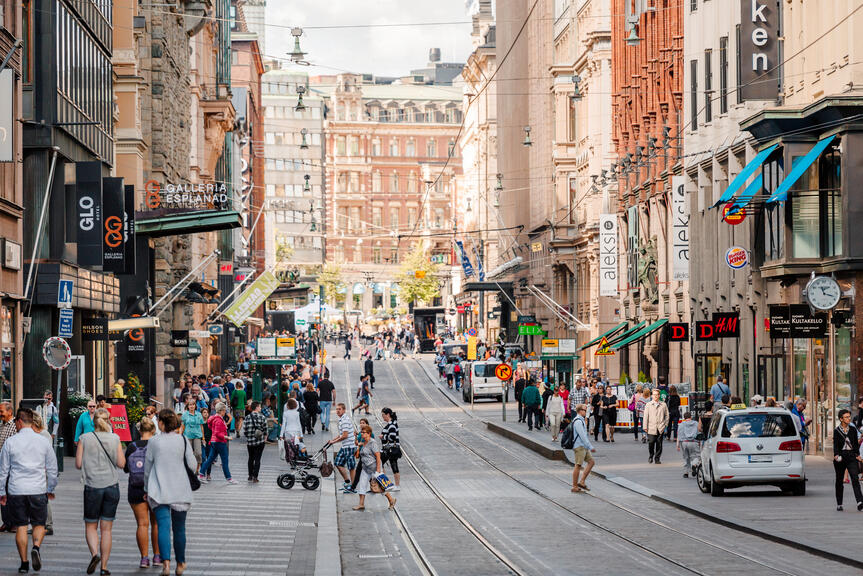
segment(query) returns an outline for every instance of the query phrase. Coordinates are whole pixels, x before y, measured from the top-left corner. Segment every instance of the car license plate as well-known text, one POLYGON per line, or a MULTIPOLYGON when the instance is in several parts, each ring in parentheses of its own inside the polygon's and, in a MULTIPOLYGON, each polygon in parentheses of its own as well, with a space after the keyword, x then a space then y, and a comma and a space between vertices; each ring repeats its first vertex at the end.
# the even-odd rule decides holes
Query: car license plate
POLYGON ((749 463, 759 463, 772 462, 772 456, 768 455, 749 455, 749 463))

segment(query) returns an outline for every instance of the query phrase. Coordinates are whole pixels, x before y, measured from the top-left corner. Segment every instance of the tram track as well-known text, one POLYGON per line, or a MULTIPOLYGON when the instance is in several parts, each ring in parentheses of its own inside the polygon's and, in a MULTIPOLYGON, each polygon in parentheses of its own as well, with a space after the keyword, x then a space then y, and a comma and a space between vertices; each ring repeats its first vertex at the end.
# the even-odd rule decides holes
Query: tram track
MULTIPOLYGON (((554 506, 571 514, 588 524, 650 554, 691 573, 705 576, 709 574, 629 538, 617 530, 592 519, 559 502, 531 484, 515 476, 494 462, 471 445, 442 427, 439 423, 432 419, 410 397, 392 365, 387 363, 400 390, 405 399, 429 425, 435 433, 445 436, 483 461, 497 471, 554 506)), ((670 532, 677 538, 684 538, 701 546, 706 546, 725 554, 766 569, 774 573, 789 576, 797 576, 797 574, 771 565, 751 556, 691 534, 640 513, 628 507, 590 492, 587 496, 617 509, 642 521, 647 522, 657 529, 670 532)), ((419 383, 411 370, 406 370, 410 378, 420 392, 444 418, 459 426, 460 430, 479 437, 524 463, 528 461, 494 439, 481 432, 467 428, 464 424, 442 410, 423 386, 419 383)), ((472 419, 477 418, 468 412, 440 388, 418 361, 414 360, 426 378, 430 382, 455 406, 459 408, 472 419)), ((569 484, 556 475, 540 468, 541 473, 570 488, 569 484)))

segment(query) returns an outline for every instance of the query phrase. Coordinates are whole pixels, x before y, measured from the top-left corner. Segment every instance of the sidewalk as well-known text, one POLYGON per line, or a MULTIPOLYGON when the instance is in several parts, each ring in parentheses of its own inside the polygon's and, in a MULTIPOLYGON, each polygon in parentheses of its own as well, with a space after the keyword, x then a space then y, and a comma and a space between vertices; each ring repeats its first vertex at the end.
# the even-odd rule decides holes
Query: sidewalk
MULTIPOLYGON (((620 486, 714 522, 835 560, 855 563, 858 568, 863 568, 863 550, 860 546, 857 531, 846 529, 848 521, 854 522, 863 516, 855 510, 853 493, 849 484, 845 486, 845 513, 835 511, 834 476, 831 462, 819 456, 806 456, 807 494, 803 497, 785 496, 775 487, 747 487, 728 490, 722 498, 700 493, 694 478, 683 478, 682 458, 672 442, 665 441, 662 465, 648 464, 647 445, 634 441, 633 434, 617 432, 614 443, 596 442, 594 474, 620 486)), ((472 414, 485 422, 488 429, 533 450, 551 460, 572 460, 572 452, 562 450, 547 431, 528 431, 526 424, 519 424, 513 402, 508 403, 507 422, 502 422, 500 403, 476 403, 472 414)), ((444 387, 441 391, 470 414, 470 406, 444 387)), ((437 383, 437 377, 430 362, 424 358, 421 362, 426 372, 437 383)))

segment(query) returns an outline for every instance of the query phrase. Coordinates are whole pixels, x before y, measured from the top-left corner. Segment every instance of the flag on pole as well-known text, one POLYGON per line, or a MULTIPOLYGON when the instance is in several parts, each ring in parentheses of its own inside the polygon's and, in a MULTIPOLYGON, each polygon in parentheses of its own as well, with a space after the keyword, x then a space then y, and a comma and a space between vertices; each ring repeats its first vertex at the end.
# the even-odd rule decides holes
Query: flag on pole
POLYGON ((459 249, 461 257, 465 277, 470 277, 474 275, 474 270, 472 265, 466 252, 462 241, 457 240, 456 243, 459 249))
POLYGON ((484 282, 486 277, 485 274, 481 258, 479 252, 474 244, 473 249, 477 264, 477 269, 479 281, 484 282))

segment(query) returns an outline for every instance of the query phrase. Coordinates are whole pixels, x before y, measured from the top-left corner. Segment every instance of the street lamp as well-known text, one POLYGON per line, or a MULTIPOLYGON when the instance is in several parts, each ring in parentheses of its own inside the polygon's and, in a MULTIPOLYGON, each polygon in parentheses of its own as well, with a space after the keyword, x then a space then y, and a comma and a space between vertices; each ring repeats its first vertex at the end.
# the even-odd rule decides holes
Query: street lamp
POLYGON ((303 101, 303 94, 305 93, 306 89, 304 85, 298 85, 296 89, 298 96, 298 102, 295 108, 295 111, 300 112, 304 111, 306 108, 303 101))
POLYGON ((572 97, 571 97, 573 101, 582 100, 583 95, 580 89, 580 83, 581 79, 579 75, 575 74, 572 77, 574 89, 572 97))
POLYGON ((291 28, 291 34, 294 38, 294 47, 293 51, 289 53, 290 58, 292 62, 299 63, 303 61, 306 53, 301 50, 300 43, 300 37, 302 36, 303 32, 302 28, 298 27, 291 28))
POLYGON ((307 137, 308 131, 306 128, 302 128, 300 132, 302 137, 302 139, 301 143, 299 147, 304 150, 309 148, 306 137, 307 137))
POLYGON ((628 18, 628 22, 630 25, 630 33, 626 40, 626 44, 629 46, 639 46, 641 39, 638 35, 636 29, 639 19, 638 15, 633 15, 628 18))
POLYGON ((310 183, 310 175, 306 174, 305 176, 304 174, 304 179, 303 192, 308 194, 311 190, 310 183))
POLYGON ((523 146, 528 147, 532 146, 532 142, 530 138, 531 127, 530 126, 526 126, 524 127, 525 137, 523 141, 523 146))

